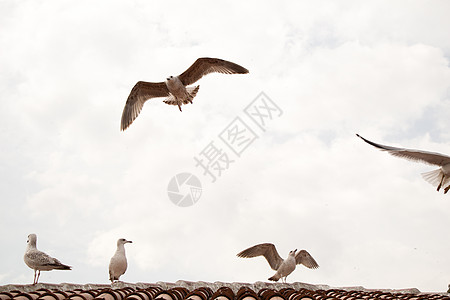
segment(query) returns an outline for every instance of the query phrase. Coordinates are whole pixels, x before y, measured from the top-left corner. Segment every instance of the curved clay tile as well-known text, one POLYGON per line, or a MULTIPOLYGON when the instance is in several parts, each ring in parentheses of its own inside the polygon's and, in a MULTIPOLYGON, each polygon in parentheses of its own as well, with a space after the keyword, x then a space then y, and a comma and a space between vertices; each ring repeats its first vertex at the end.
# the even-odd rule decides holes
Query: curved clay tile
POLYGON ((12 299, 14 296, 14 295, 8 292, 1 292, 0 295, 0 300, 12 299))
POLYGON ((114 290, 110 289, 105 289, 107 290, 104 290, 98 295, 93 299, 112 300, 122 300, 123 298, 120 293, 114 290))
POLYGON ((31 293, 21 293, 17 295, 12 299, 23 300, 32 300, 37 299, 36 295, 35 295, 31 293))
POLYGON ((49 291, 47 292, 46 292, 41 295, 40 295, 39 299, 46 300, 53 300, 66 299, 67 297, 66 298, 63 294, 61 298, 56 294, 50 291, 49 291))
POLYGON ((272 289, 268 289, 260 293, 260 299, 263 300, 286 300, 283 295, 279 292, 275 290, 272 289))
POLYGON ((82 294, 72 294, 74 295, 70 295, 67 299, 76 300, 89 300, 93 299, 93 297, 88 299, 89 298, 87 298, 82 294))
POLYGON ((57 299, 66 299, 71 295, 76 293, 71 291, 66 292, 57 290, 52 290, 51 292, 59 298, 57 299))
POLYGON ((235 296, 233 291, 228 287, 221 287, 212 295, 211 300, 217 299, 218 300, 234 300, 235 296))
POLYGON ((181 300, 185 299, 186 296, 189 292, 189 290, 183 287, 176 287, 169 290, 175 296, 177 300, 181 300))
POLYGON ((185 298, 187 300, 208 300, 211 296, 213 294, 212 290, 208 287, 202 287, 194 290, 187 294, 185 298))
POLYGON ((121 298, 121 299, 125 299, 127 296, 135 291, 134 289, 129 287, 124 287, 126 288, 116 289, 114 290, 115 292, 120 294, 121 298))
POLYGON ((153 299, 152 295, 147 291, 145 290, 138 290, 128 295, 125 299, 134 300, 149 300, 153 299))
POLYGON ((159 299, 164 300, 177 300, 176 297, 171 291, 167 290, 168 291, 161 291, 156 294, 154 298, 155 300, 159 299))
POLYGON ((289 300, 289 297, 296 292, 293 288, 282 288, 284 289, 280 289, 279 292, 285 297, 283 298, 289 300))
POLYGON ((98 295, 104 291, 103 289, 97 289, 95 290, 86 290, 81 292, 80 295, 83 295, 87 300, 91 300, 95 298, 98 295))
POLYGON ((236 299, 239 300, 246 300, 259 299, 258 295, 250 288, 245 286, 242 286, 238 291, 236 295, 236 299))
POLYGON ((151 298, 149 299, 154 299, 157 294, 162 291, 163 291, 163 289, 159 287, 155 286, 151 286, 153 287, 149 287, 141 290, 145 290, 149 295, 150 293, 151 298))

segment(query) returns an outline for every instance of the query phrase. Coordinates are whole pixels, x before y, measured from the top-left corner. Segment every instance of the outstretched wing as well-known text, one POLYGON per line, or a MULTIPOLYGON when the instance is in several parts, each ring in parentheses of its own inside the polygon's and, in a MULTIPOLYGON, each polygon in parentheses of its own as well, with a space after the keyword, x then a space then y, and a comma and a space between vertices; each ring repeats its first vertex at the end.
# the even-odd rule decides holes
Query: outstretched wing
POLYGON ((148 99, 158 97, 165 97, 169 95, 169 92, 165 83, 163 82, 155 83, 140 81, 135 84, 129 95, 123 111, 121 122, 121 130, 127 129, 136 118, 139 114, 144 104, 148 99))
POLYGON ((232 62, 216 58, 199 58, 185 71, 177 77, 183 82, 181 83, 186 86, 194 83, 207 74, 215 72, 227 74, 245 74, 250 72, 245 68, 232 62))
POLYGON ((418 150, 399 148, 387 146, 375 143, 368 140, 357 134, 355 134, 367 143, 383 151, 387 151, 391 155, 403 158, 414 161, 417 161, 429 164, 434 165, 442 166, 450 163, 450 158, 449 156, 437 153, 418 150))
POLYGON ((296 264, 302 264, 307 267, 311 269, 315 269, 319 267, 319 266, 312 256, 305 250, 302 250, 298 252, 295 257, 296 261, 296 264))
POLYGON ((279 255, 274 245, 270 243, 262 243, 264 244, 259 244, 249 248, 237 254, 238 257, 250 258, 258 256, 264 256, 273 270, 278 270, 279 266, 282 264, 283 260, 279 255))

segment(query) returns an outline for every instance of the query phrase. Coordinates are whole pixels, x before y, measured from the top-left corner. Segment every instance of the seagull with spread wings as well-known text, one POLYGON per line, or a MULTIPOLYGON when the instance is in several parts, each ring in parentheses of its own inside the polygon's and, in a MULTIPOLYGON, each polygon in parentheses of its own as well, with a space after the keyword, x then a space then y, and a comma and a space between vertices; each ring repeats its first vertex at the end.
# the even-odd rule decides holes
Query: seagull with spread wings
POLYGON ((181 105, 191 103, 193 99, 196 95, 199 89, 199 85, 192 87, 187 87, 206 75, 214 72, 226 74, 245 74, 249 72, 247 69, 232 62, 216 58, 199 58, 185 71, 181 75, 168 77, 165 82, 156 82, 158 83, 140 81, 135 84, 129 95, 124 108, 121 121, 121 130, 127 129, 139 114, 145 102, 151 98, 166 97, 165 103, 171 105, 177 105, 181 112, 181 105))
POLYGON ((267 280, 277 281, 281 278, 286 282, 287 276, 291 274, 295 269, 297 264, 302 264, 307 267, 311 269, 315 269, 319 267, 319 266, 312 256, 305 250, 301 250, 297 253, 297 249, 289 252, 288 256, 284 261, 280 256, 277 251, 274 245, 270 243, 263 243, 251 247, 237 254, 238 257, 249 258, 260 256, 264 256, 268 262, 271 268, 277 272, 271 277, 267 280))
POLYGON ((429 152, 425 151, 401 148, 392 147, 379 144, 372 142, 364 138, 358 134, 355 134, 360 138, 367 143, 383 151, 387 151, 391 155, 403 158, 414 161, 422 162, 427 164, 440 166, 440 168, 435 170, 424 173, 422 173, 422 177, 428 182, 434 186, 437 186, 437 191, 444 187, 444 195, 450 190, 450 156, 445 155, 433 152, 429 152))

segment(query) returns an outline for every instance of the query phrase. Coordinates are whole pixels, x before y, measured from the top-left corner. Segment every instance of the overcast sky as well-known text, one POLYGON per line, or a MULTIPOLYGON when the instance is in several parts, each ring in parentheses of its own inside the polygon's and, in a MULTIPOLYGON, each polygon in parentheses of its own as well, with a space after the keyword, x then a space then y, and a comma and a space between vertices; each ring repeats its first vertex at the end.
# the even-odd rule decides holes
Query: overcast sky
POLYGON ((41 282, 108 283, 108 265, 119 237, 134 241, 126 246, 129 268, 121 280, 129 282, 174 282, 178 280, 240 282, 266 281, 274 273, 263 258, 244 259, 235 257, 238 252, 257 243, 273 242, 283 258, 293 249, 307 249, 321 267, 313 271, 300 266, 287 280, 335 286, 363 286, 369 288, 417 288, 423 291, 445 291, 450 281, 450 195, 439 193, 419 175, 436 167, 395 158, 364 143, 354 133, 382 144, 450 154, 450 2, 446 1, 238 1, 193 2, 181 1, 28 1, 0 1, 0 94, 2 103, 0 132, 1 150, 0 284, 32 283, 33 272, 22 262, 28 233, 38 234, 38 248, 73 266, 73 271, 43 272, 41 282), (192 105, 183 106, 183 112, 156 99, 147 102, 137 120, 124 132, 119 131, 121 114, 131 88, 139 80, 158 82, 185 71, 197 58, 206 56, 227 59, 248 68, 249 75, 210 74, 199 81, 200 89, 192 105), (183 171, 195 175, 203 185, 200 200, 190 207, 178 207, 170 201, 167 190, 170 179, 183 171), (215 169, 216 181, 195 162, 212 144, 232 162, 219 174, 215 169), (238 156, 221 139, 234 122, 248 126, 254 138, 238 156), (278 110, 260 127, 244 112, 262 98, 278 110))

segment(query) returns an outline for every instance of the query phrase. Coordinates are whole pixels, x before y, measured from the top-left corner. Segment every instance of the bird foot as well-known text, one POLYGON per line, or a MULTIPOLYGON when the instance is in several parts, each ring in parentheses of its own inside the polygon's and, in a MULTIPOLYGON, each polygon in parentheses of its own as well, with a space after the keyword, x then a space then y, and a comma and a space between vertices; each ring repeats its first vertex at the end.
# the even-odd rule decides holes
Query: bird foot
POLYGON ((450 189, 450 185, 448 186, 444 189, 444 194, 446 194, 450 189))

